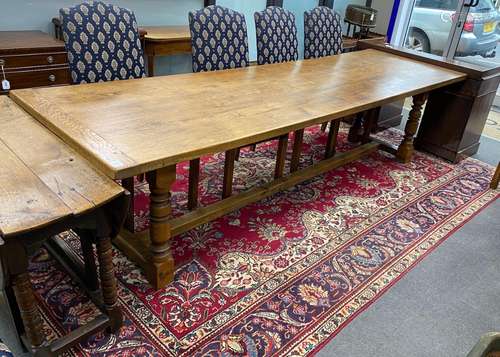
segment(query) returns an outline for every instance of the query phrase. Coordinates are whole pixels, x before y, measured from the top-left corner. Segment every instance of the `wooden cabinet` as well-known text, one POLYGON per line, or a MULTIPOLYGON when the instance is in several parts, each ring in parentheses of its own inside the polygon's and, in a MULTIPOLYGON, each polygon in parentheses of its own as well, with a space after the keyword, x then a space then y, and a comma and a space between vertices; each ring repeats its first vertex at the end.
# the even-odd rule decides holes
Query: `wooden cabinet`
MULTIPOLYGON (((66 50, 63 42, 55 39, 49 35, 40 31, 0 31, 0 63, 3 63, 5 72, 6 79, 10 82, 11 89, 17 89, 44 86, 71 84, 71 81, 66 50)), ((4 76, 0 74, 2 81, 4 76)), ((3 90, 1 93, 6 94, 3 90)))

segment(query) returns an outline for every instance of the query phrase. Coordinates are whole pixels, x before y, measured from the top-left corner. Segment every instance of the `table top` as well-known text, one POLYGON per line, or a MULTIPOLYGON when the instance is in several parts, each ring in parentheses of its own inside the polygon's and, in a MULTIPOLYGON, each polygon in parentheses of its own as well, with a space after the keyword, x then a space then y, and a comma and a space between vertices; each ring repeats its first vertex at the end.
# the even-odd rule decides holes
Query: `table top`
POLYGON ((185 25, 181 26, 141 26, 140 29, 148 32, 145 36, 146 41, 153 42, 160 42, 164 43, 168 42, 189 41, 191 38, 189 26, 185 25))
POLYGON ((123 188, 97 170, 68 146, 20 108, 6 96, 0 96, 0 167, 0 196, 2 200, 0 207, 0 233, 5 236, 17 234, 44 226, 69 216, 83 214, 109 201, 123 193, 123 188))
POLYGON ((366 50, 323 58, 221 71, 186 74, 73 86, 15 90, 10 95, 16 102, 110 177, 125 178, 205 155, 247 145, 330 120, 336 119, 463 80, 467 77, 461 73, 375 50, 366 50))
POLYGON ((64 42, 56 39, 52 36, 41 31, 0 31, 0 54, 34 53, 42 51, 42 52, 51 51, 65 51, 65 47, 64 42))

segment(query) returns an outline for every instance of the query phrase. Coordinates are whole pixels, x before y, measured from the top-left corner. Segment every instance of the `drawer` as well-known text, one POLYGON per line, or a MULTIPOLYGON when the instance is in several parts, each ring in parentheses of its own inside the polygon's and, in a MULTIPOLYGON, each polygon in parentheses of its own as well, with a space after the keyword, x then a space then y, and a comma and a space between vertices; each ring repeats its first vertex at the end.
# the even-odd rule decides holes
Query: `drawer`
POLYGON ((23 54, 15 55, 0 55, 0 60, 4 60, 4 68, 7 69, 26 67, 42 66, 55 65, 63 65, 68 63, 67 54, 66 52, 54 52, 52 53, 23 54))
POLYGON ((54 67, 32 70, 20 70, 6 71, 6 77, 10 82, 11 90, 16 89, 35 87, 69 84, 72 82, 71 81, 69 66, 54 66, 54 67))

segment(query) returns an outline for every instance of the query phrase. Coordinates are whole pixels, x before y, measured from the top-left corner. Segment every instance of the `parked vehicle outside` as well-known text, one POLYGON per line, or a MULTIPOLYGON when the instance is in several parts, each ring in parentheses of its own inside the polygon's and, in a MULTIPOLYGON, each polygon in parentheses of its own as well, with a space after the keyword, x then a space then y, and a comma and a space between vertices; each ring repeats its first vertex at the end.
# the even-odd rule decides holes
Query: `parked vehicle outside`
MULTIPOLYGON (((438 54, 442 54, 449 35, 453 19, 456 14, 458 0, 416 0, 411 19, 409 29, 405 43, 406 47, 425 52, 438 54)), ((498 27, 500 20, 500 14, 495 7, 492 0, 479 0, 477 6, 470 8, 462 33, 457 50, 456 55, 460 57, 470 56, 495 57, 497 44, 500 38, 500 31, 498 27)))

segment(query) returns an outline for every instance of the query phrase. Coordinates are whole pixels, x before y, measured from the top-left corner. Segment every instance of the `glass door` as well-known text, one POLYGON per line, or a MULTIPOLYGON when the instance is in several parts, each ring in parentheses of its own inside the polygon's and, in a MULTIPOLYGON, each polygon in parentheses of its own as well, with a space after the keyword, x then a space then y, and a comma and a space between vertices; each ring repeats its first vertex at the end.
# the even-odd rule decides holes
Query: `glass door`
POLYGON ((408 23, 405 27, 405 35, 401 39, 403 46, 416 51, 420 51, 440 55, 446 55, 448 50, 448 43, 451 36, 455 29, 453 25, 455 19, 460 10, 460 4, 464 0, 417 0, 412 3, 411 13, 409 17, 408 23))
MULTIPOLYGON (((463 61, 469 62, 480 65, 484 67, 500 66, 500 48, 498 44, 500 37, 500 30, 499 26, 500 20, 500 1, 484 0, 473 0, 465 9, 464 14, 461 19, 463 25, 460 32, 451 42, 450 57, 463 61)), ((500 92, 498 90, 483 131, 483 135, 495 140, 500 141, 500 92)))
POLYGON ((500 51, 498 50, 499 30, 500 14, 497 6, 493 0, 469 0, 464 5, 457 26, 458 31, 451 41, 448 57, 457 59, 482 65, 493 64, 500 64, 500 51))
MULTIPOLYGON (((398 10, 394 35, 390 42, 394 45, 406 47, 413 50, 435 54, 451 60, 455 59, 472 63, 485 67, 500 66, 500 60, 500 0, 401 0, 398 10)), ((483 134, 493 139, 500 140, 500 91, 498 91, 483 134)))

